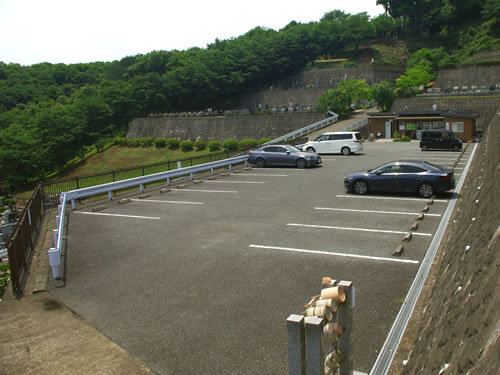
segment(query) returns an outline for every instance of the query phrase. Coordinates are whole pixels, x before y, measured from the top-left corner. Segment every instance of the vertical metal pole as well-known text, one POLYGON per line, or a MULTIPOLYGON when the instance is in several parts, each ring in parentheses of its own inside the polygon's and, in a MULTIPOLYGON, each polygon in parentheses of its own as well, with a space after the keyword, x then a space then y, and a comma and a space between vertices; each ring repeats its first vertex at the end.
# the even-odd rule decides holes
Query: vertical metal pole
POLYGON ((140 193, 143 193, 144 189, 144 184, 140 184, 140 193))
POLYGON ((171 184, 171 178, 169 177, 167 177, 167 185, 170 186, 171 184))
POLYGON ((146 175, 145 174, 145 171, 144 166, 141 166, 142 170, 142 176, 146 175))
POLYGON ((112 173, 112 177, 114 183, 116 180, 115 172, 113 169, 112 173))
POLYGON ((352 342, 353 334, 353 310, 355 303, 355 291, 354 287, 350 281, 341 281, 337 284, 344 288, 346 299, 344 303, 338 305, 337 316, 338 323, 343 327, 343 334, 339 336, 338 343, 338 347, 344 356, 344 358, 340 363, 340 375, 353 375, 353 364, 352 342))
POLYGON ((111 201, 112 199, 112 191, 108 191, 108 200, 111 201))
POLYGON ((306 344, 306 358, 307 362, 306 365, 307 375, 324 375, 324 358, 322 344, 323 327, 325 323, 324 319, 316 317, 306 317, 305 320, 306 344))
POLYGON ((58 248, 57 239, 58 241, 58 230, 56 229, 53 230, 54 242, 54 248, 58 248))
POLYGON ((213 175, 214 174, 214 170, 212 167, 210 170, 210 174, 213 175))
POLYGON ((56 227, 59 228, 60 222, 60 215, 57 215, 56 218, 56 227))
POLYGON ((71 204, 73 211, 76 207, 75 201, 73 198, 71 201, 71 204))
POLYGON ((306 373, 305 341, 304 317, 301 315, 291 314, 287 320, 288 353, 288 375, 305 375, 306 373))

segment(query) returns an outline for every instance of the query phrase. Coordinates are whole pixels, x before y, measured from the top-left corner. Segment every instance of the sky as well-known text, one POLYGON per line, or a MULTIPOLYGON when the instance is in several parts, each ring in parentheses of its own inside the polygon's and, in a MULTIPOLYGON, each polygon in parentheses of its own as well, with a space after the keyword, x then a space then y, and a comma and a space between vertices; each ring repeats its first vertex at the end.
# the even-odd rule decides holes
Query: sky
POLYGON ((384 12, 383 6, 376 6, 376 0, 351 0, 347 1, 331 0, 289 0, 285 1, 267 0, 238 1, 234 0, 99 0, 0 0, 0 62, 28 65, 44 62, 68 64, 119 60, 124 57, 147 53, 156 50, 183 50, 193 47, 205 48, 217 38, 222 40, 239 36, 258 26, 279 30, 292 21, 303 23, 320 20, 325 13, 337 9, 352 14, 365 12, 374 17, 384 12))

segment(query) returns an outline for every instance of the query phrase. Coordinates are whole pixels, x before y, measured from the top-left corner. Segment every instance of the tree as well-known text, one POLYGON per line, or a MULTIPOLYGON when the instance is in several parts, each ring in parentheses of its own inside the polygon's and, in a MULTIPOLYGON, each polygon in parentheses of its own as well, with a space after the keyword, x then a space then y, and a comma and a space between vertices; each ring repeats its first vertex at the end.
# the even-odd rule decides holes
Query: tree
POLYGON ((388 81, 384 81, 379 84, 373 85, 371 88, 372 98, 376 101, 378 109, 383 112, 388 112, 397 96, 396 91, 394 85, 388 81))
POLYGON ((347 93, 336 89, 330 89, 319 96, 318 100, 318 106, 321 110, 326 112, 328 110, 332 111, 338 114, 340 118, 344 118, 348 116, 352 111, 351 104, 352 100, 351 96, 347 93))
POLYGON ((430 68, 426 66, 422 65, 417 65, 417 66, 410 68, 402 75, 396 81, 396 91, 404 96, 414 96, 417 92, 419 86, 427 84, 431 80, 436 76, 430 72, 430 68))
POLYGON ((343 80, 339 82, 337 86, 337 90, 344 92, 350 95, 356 106, 360 106, 363 100, 369 99, 370 95, 370 90, 367 85, 365 80, 350 79, 348 80, 343 80))

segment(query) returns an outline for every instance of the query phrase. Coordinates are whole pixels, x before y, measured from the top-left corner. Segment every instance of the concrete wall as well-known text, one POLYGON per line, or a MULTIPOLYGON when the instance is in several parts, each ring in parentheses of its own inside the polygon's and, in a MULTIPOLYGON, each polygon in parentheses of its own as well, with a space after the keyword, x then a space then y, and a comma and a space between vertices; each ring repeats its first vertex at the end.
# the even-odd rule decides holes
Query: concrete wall
POLYGON ((441 96, 437 97, 420 97, 408 99, 398 99, 392 104, 391 112, 427 111, 432 111, 433 104, 437 104, 437 111, 470 111, 481 116, 476 121, 476 130, 484 131, 492 119, 496 111, 500 106, 500 96, 488 97, 489 96, 479 97, 452 97, 441 96))
POLYGON ((159 117, 155 118, 134 118, 127 134, 128 138, 150 137, 179 138, 183 140, 193 140, 202 139, 206 141, 215 140, 223 141, 227 139, 258 139, 266 137, 275 138, 283 135, 321 120, 327 117, 322 113, 297 113, 293 114, 256 115, 240 116, 210 117, 176 118, 159 117))

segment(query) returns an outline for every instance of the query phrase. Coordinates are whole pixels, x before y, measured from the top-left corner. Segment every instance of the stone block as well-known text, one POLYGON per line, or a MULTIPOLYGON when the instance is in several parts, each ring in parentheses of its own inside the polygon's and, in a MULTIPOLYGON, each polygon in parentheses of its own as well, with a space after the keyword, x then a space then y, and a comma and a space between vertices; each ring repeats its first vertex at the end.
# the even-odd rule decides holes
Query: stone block
POLYGON ((93 206, 92 211, 94 211, 95 212, 103 210, 107 208, 107 206, 103 205, 99 205, 94 207, 93 206))
POLYGON ((412 231, 416 231, 418 228, 419 224, 418 222, 414 222, 410 227, 409 230, 412 231))
POLYGON ((179 184, 181 185, 177 185, 177 189, 183 189, 187 187, 187 185, 185 184, 179 184))
POLYGON ((399 245, 394 251, 392 254, 394 256, 401 256, 404 251, 404 247, 403 245, 399 245))
POLYGON ((421 214, 417 216, 417 220, 422 221, 424 220, 424 213, 421 213, 421 214))
POLYGON ((210 176, 209 175, 208 180, 215 180, 218 178, 215 176, 210 176))
POLYGON ((194 180, 194 182, 193 180, 194 184, 199 184, 203 183, 203 180, 194 180))
POLYGON ((408 242, 412 239, 412 232, 409 232, 404 236, 403 241, 408 242))
POLYGON ((122 204, 124 204, 132 202, 131 201, 131 199, 127 198, 123 199, 122 199, 117 203, 122 204))
POLYGON ((149 194, 142 194, 144 195, 139 195, 139 199, 145 199, 151 197, 151 195, 149 194))
POLYGON ((423 213, 430 211, 429 210, 429 206, 427 205, 420 211, 423 213))
POLYGON ((167 188, 163 188, 165 189, 162 189, 161 188, 160 193, 166 193, 171 191, 171 189, 167 188))

